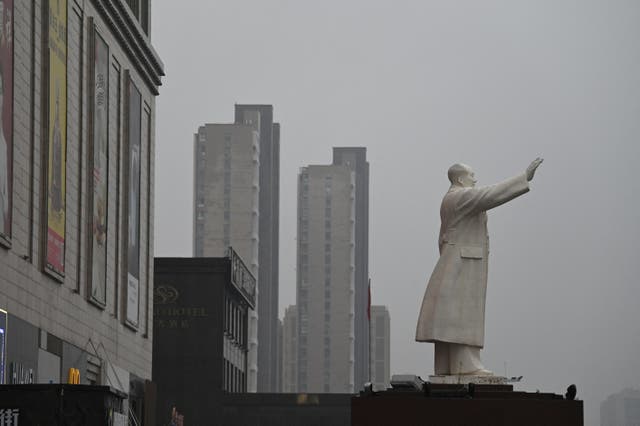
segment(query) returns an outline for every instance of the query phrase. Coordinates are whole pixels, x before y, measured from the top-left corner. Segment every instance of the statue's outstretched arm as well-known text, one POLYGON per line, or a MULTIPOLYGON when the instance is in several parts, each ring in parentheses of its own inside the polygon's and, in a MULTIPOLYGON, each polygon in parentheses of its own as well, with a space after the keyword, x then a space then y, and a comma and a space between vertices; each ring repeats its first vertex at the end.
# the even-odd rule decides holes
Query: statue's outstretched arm
POLYGON ((482 211, 486 211, 499 206, 529 191, 529 185, 525 173, 521 174, 496 184, 482 187, 464 189, 456 209, 462 215, 476 214, 482 211))

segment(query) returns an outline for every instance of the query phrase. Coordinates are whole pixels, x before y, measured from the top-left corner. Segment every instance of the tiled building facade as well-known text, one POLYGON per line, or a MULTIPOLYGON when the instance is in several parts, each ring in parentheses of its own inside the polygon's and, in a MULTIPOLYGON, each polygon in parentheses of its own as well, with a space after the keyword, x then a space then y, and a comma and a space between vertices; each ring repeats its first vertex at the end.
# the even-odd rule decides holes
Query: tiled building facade
MULTIPOLYGON (((153 203, 155 102, 164 68, 149 40, 149 1, 1 0, 0 67, 2 71, 2 140, 0 158, 7 167, 0 167, 0 191, 3 204, 0 231, 0 308, 7 311, 4 382, 66 382, 67 368, 79 368, 82 383, 107 384, 128 392, 143 394, 144 381, 151 378, 153 254, 153 203)), ((142 417, 141 395, 130 395, 134 413, 142 417)))

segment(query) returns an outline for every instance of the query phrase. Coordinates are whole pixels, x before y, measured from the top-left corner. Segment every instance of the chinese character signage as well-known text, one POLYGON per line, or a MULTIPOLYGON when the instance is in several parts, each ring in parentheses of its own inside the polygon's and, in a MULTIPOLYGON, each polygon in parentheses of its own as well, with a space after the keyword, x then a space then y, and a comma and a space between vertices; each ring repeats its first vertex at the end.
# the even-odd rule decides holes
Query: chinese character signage
POLYGON ((107 250, 108 175, 108 92, 109 49, 103 38, 93 29, 93 60, 92 87, 93 93, 92 150, 92 178, 89 182, 93 190, 89 192, 93 200, 90 204, 92 209, 91 248, 90 265, 89 271, 90 299, 101 305, 106 305, 106 274, 107 250))
POLYGON ((64 276, 65 226, 66 174, 66 151, 67 63, 67 0, 49 0, 48 30, 48 53, 49 77, 48 96, 49 100, 48 135, 47 209, 47 223, 46 268, 61 276, 64 276))
POLYGON ((0 426, 19 426, 19 408, 0 408, 0 426))

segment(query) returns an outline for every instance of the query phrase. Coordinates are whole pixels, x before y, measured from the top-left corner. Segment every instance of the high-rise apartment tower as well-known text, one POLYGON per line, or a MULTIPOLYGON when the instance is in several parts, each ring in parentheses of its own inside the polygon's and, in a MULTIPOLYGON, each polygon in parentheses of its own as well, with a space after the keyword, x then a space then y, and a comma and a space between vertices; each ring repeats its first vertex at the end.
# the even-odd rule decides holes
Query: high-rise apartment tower
POLYGON ((269 105, 236 105, 234 124, 207 124, 199 128, 194 141, 194 234, 193 247, 195 256, 223 256, 229 246, 233 247, 257 278, 257 309, 249 312, 248 391, 278 392, 279 363, 278 328, 278 270, 279 125, 273 122, 273 107, 269 105))
POLYGON ((390 317, 389 312, 386 306, 374 305, 370 307, 370 331, 371 345, 370 358, 371 364, 370 368, 371 378, 370 380, 373 385, 375 391, 379 391, 386 390, 390 385, 390 317))
POLYGON ((258 246, 259 267, 257 276, 258 284, 258 378, 257 391, 262 392, 277 392, 277 377, 279 373, 278 329, 279 265, 279 223, 280 125, 273 122, 273 105, 237 104, 235 108, 235 124, 244 124, 258 113, 260 117, 259 132, 260 144, 259 167, 259 241, 258 246))
MULTIPOLYGON (((258 226, 259 204, 259 114, 255 113, 243 124, 207 124, 199 128, 194 141, 194 233, 193 248, 195 257, 223 257, 231 246, 235 250, 254 276, 258 274, 259 262, 258 251, 259 237, 258 226)), ((247 372, 247 390, 255 392, 257 389, 258 313, 254 310, 249 310, 247 372)))
POLYGON ((332 165, 313 165, 301 168, 298 185, 297 322, 296 360, 297 392, 354 392, 369 379, 369 326, 367 314, 368 295, 368 167, 365 148, 334 148, 334 160, 332 165))
POLYGON ((297 392, 297 343, 298 331, 297 322, 298 318, 296 305, 291 305, 286 308, 283 320, 283 328, 282 351, 283 356, 282 369, 282 392, 287 393, 293 393, 297 392))
POLYGON ((368 267, 369 261, 369 164, 366 158, 366 147, 333 147, 333 164, 346 166, 355 173, 354 257, 355 270, 354 275, 355 284, 354 307, 354 382, 356 390, 362 389, 363 385, 370 380, 369 373, 369 324, 367 313, 369 302, 369 271, 368 267))

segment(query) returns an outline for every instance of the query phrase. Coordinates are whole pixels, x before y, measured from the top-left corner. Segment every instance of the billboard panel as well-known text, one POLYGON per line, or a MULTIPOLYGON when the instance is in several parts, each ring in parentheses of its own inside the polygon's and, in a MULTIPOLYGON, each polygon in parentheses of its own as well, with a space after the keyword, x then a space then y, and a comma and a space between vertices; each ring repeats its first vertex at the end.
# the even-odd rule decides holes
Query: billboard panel
POLYGON ((49 77, 48 158, 47 191, 47 223, 46 268, 61 276, 64 275, 66 177, 66 152, 67 62, 67 0, 50 0, 49 5, 48 34, 49 47, 48 52, 49 77))
POLYGON ((137 327, 139 319, 139 288, 140 266, 140 186, 141 164, 141 96, 140 92, 129 76, 127 80, 128 120, 128 181, 129 185, 128 192, 128 239, 127 286, 126 323, 137 327))
POLYGON ((93 81, 91 88, 93 97, 92 140, 92 177, 90 181, 92 202, 90 203, 92 211, 91 244, 90 266, 89 271, 90 299, 101 305, 106 305, 107 222, 108 202, 108 95, 109 47, 94 27, 93 32, 93 73, 91 74, 93 81))
POLYGON ((12 195, 13 133, 13 13, 13 0, 0 0, 0 242, 8 242, 11 237, 12 195))

